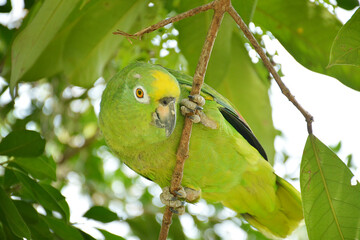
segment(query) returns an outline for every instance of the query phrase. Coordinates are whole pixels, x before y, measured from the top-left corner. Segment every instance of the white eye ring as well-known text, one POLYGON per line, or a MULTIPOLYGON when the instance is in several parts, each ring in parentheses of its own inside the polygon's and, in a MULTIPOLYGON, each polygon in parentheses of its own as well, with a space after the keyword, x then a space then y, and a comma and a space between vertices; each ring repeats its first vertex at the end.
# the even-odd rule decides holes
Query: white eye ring
POLYGON ((148 104, 150 101, 150 99, 145 89, 141 86, 136 86, 133 90, 134 95, 136 100, 141 103, 148 104))

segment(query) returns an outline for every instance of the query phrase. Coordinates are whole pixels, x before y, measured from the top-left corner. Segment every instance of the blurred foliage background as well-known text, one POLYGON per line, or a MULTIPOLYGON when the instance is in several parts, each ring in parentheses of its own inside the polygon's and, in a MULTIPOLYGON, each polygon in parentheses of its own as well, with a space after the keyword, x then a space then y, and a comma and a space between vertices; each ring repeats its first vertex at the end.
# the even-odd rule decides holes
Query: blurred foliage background
MULTIPOLYGON (((92 239, 96 238, 115 239, 158 239, 163 209, 159 199, 160 187, 137 175, 115 158, 106 145, 98 128, 97 117, 101 95, 107 80, 118 71, 133 61, 148 61, 193 75, 212 13, 206 12, 146 35, 140 40, 131 40, 111 34, 117 29, 132 33, 159 21, 208 2, 204 0, 195 1, 189 0, 154 1, 84 0, 25 0, 19 18, 10 18, 5 25, 0 26, 0 138, 0 239, 92 239)), ((360 69, 352 65, 337 65, 338 54, 333 55, 333 67, 327 68, 333 42, 342 25, 335 15, 335 8, 353 9, 359 5, 358 1, 344 0, 333 1, 281 0, 236 0, 233 4, 264 48, 271 60, 273 55, 268 53, 263 43, 263 38, 278 39, 297 61, 311 70, 335 77, 349 87, 360 90, 360 69)), ((205 81, 234 103, 250 125, 264 147, 272 165, 275 159, 274 140, 278 133, 273 126, 268 91, 272 80, 255 52, 230 17, 226 16, 222 23, 209 65, 205 81)), ((233 212, 219 204, 211 205, 202 200, 197 205, 187 205, 187 213, 182 217, 174 217, 168 239, 230 239, 233 235, 245 239, 266 239, 233 212)), ((15 1, 1 1, 0 12, 10 15, 15 1)), ((306 229, 302 225, 291 239, 307 239, 306 229)), ((286 154, 278 153, 278 161, 286 161, 286 154)), ((274 62, 275 67, 281 75, 281 67, 274 62)), ((351 157, 347 162, 351 168, 351 157)), ((290 175, 286 178, 299 177, 290 175)))

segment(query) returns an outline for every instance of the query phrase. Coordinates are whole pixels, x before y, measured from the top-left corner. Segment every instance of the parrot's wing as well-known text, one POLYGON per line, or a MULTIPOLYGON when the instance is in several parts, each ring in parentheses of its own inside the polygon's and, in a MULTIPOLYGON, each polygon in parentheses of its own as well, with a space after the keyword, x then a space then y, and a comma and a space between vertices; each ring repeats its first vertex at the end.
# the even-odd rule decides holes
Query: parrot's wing
MULTIPOLYGON (((265 151, 253 133, 246 123, 239 117, 239 115, 230 109, 226 107, 220 107, 219 109, 221 113, 228 122, 246 139, 250 145, 251 145, 256 149, 257 149, 264 159, 268 161, 267 156, 265 151)), ((217 102, 220 104, 222 103, 217 102)))
MULTIPOLYGON (((224 97, 211 87, 204 83, 201 91, 203 96, 206 100, 211 100, 216 101, 219 105, 219 110, 223 116, 234 128, 238 132, 247 140, 249 144, 253 146, 262 156, 266 160, 268 160, 265 150, 263 148, 246 122, 244 118, 236 111, 234 106, 224 97)), ((191 91, 192 82, 192 78, 175 70, 167 69, 172 75, 176 77, 179 83, 188 86, 190 91, 191 91)))

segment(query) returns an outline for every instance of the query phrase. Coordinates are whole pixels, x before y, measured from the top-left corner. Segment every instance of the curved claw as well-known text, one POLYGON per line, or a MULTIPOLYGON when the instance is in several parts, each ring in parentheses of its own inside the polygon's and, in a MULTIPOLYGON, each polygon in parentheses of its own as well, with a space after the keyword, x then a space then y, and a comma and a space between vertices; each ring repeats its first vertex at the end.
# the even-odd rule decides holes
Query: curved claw
POLYGON ((170 207, 170 211, 174 213, 174 214, 181 215, 185 213, 185 207, 183 206, 181 207, 179 207, 175 209, 175 208, 170 207))
POLYGON ((206 103, 205 102, 204 96, 203 98, 200 94, 196 94, 194 95, 190 95, 188 96, 189 100, 190 100, 200 106, 202 106, 206 103))

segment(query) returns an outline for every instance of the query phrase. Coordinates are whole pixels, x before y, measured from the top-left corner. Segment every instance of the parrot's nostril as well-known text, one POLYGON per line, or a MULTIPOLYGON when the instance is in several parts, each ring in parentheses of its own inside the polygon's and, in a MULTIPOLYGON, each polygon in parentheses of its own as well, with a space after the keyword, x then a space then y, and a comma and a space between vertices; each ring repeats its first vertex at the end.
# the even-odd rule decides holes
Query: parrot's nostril
POLYGON ((159 100, 160 104, 164 105, 162 106, 166 106, 171 102, 175 100, 175 98, 173 97, 165 97, 159 100))

